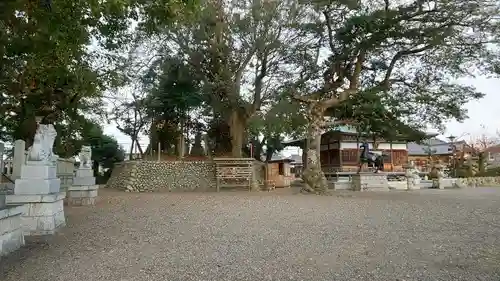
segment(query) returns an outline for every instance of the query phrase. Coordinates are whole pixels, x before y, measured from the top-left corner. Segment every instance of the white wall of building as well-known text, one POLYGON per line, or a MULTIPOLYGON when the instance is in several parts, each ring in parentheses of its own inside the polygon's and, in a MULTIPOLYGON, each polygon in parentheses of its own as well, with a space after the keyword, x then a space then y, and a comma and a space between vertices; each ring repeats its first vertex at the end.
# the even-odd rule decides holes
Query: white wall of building
MULTIPOLYGON (((354 143, 350 142, 342 142, 341 145, 341 149, 357 149, 361 144, 354 143)), ((406 143, 393 143, 392 145, 392 149, 395 150, 407 150, 407 146, 406 143)), ((391 148, 391 144, 387 143, 380 143, 377 149, 382 150, 390 150, 391 148)), ((373 145, 369 142, 369 148, 373 150, 373 145)))

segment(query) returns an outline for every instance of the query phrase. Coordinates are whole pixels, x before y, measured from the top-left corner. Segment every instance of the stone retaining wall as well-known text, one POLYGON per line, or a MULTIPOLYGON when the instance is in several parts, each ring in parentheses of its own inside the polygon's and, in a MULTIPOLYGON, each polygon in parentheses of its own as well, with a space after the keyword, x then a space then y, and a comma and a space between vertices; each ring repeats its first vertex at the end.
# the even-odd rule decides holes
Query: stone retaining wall
POLYGON ((119 189, 132 192, 141 192, 158 190, 162 189, 172 191, 200 191, 215 190, 215 168, 213 163, 209 161, 126 161, 116 166, 106 187, 119 189))
POLYGON ((114 167, 111 175, 106 185, 106 187, 114 188, 119 189, 124 189, 127 184, 130 177, 130 174, 132 170, 132 167, 135 166, 135 161, 125 161, 127 162, 116 163, 114 167))
POLYGON ((456 179, 456 184, 460 186, 460 185, 467 186, 500 186, 500 177, 472 177, 470 178, 460 178, 456 179))

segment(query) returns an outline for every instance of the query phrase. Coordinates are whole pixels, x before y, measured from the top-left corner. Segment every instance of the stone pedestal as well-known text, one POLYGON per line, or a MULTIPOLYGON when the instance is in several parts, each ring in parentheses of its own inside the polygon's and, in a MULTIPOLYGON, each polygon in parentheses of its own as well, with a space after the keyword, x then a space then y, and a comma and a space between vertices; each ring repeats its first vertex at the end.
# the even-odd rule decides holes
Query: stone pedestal
POLYGON ((0 256, 3 256, 17 250, 25 244, 23 232, 21 219, 23 211, 23 206, 10 206, 6 207, 0 208, 0 256))
POLYGON ((389 184, 387 179, 387 175, 384 173, 361 173, 352 175, 352 187, 353 191, 374 190, 372 191, 385 190, 383 191, 389 190, 389 184))
POLYGON ((6 205, 22 205, 22 211, 21 220, 23 232, 25 236, 39 236, 53 234, 60 228, 65 226, 65 220, 63 204, 63 200, 65 197, 65 193, 60 191, 60 181, 56 176, 56 166, 51 164, 38 161, 29 162, 21 167, 20 179, 15 180, 14 195, 7 195, 6 200, 6 205))
POLYGON ((352 182, 348 181, 337 181, 332 183, 332 186, 334 190, 352 190, 352 182))
POLYGON ((95 200, 98 194, 98 185, 96 185, 95 177, 93 175, 93 170, 88 168, 81 168, 76 171, 76 175, 73 179, 73 185, 68 188, 68 205, 78 206, 93 205, 95 204, 95 200))
POLYGON ((444 178, 436 178, 432 180, 432 188, 440 189, 444 189, 445 187, 445 183, 443 179, 444 178))

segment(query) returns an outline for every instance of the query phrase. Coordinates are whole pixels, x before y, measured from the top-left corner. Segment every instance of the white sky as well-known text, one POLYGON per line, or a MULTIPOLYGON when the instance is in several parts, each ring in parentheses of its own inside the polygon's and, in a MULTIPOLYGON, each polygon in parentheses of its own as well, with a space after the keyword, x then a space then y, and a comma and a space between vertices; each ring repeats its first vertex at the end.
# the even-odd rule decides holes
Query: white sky
MULTIPOLYGON (((447 123, 446 130, 444 134, 439 137, 443 139, 451 134, 464 140, 468 140, 472 137, 484 134, 495 136, 497 130, 500 129, 500 98, 497 91, 500 91, 500 79, 489 79, 484 77, 461 79, 461 82, 475 86, 477 90, 487 94, 484 98, 478 101, 474 101, 467 104, 469 118, 462 123, 454 121, 447 123)), ((104 126, 105 133, 116 137, 118 141, 124 148, 127 153, 131 142, 127 136, 119 132, 113 124, 104 126)), ((140 141, 144 151, 149 143, 148 137, 144 136, 140 141)), ((287 149, 282 153, 287 156, 298 152, 296 148, 292 149, 287 149)))

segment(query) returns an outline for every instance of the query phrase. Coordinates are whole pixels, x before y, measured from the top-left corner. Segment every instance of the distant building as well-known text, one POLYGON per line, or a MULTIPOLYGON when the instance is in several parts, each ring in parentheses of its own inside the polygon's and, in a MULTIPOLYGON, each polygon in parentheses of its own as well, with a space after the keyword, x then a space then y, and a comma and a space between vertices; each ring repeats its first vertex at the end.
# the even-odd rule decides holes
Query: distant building
POLYGON ((458 162, 466 159, 471 155, 472 151, 465 141, 448 142, 435 138, 431 138, 418 143, 414 142, 410 142, 407 144, 408 150, 408 161, 413 161, 420 171, 427 171, 431 169, 430 164, 431 163, 441 162, 442 164, 447 165, 451 163, 452 159, 456 159, 458 162), (453 156, 455 152, 455 158, 453 156))
POLYGON ((302 156, 297 154, 292 154, 288 159, 292 160, 291 165, 291 173, 295 175, 297 177, 301 176, 303 167, 302 158, 302 156))
POLYGON ((488 166, 493 167, 500 167, 500 143, 499 145, 495 145, 488 148, 485 151, 487 155, 487 162, 488 166))

